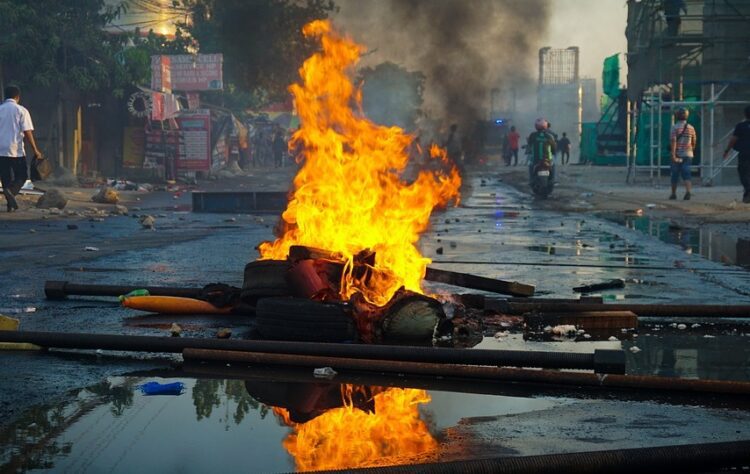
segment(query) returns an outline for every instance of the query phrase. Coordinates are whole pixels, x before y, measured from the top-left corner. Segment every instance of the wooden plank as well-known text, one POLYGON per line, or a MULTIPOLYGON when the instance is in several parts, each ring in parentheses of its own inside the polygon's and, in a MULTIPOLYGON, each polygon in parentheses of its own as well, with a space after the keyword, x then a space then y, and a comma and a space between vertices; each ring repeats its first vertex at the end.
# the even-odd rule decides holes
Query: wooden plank
POLYGON ((517 282, 512 282, 478 276, 428 267, 425 276, 425 280, 434 282, 438 282, 461 287, 507 295, 525 297, 533 296, 535 290, 534 286, 517 282))

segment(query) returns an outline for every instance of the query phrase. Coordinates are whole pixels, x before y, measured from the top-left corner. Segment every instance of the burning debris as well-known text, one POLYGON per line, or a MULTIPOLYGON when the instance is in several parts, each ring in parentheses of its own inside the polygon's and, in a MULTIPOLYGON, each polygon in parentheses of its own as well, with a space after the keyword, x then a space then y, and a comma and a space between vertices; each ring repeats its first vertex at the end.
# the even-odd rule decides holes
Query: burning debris
POLYGON ((461 181, 457 168, 450 162, 445 151, 434 145, 429 153, 434 164, 410 182, 403 177, 414 137, 397 127, 380 126, 365 118, 361 112, 361 92, 353 83, 351 74, 364 48, 334 31, 327 21, 314 21, 303 29, 305 36, 320 38, 323 50, 308 59, 300 71, 302 82, 290 87, 302 126, 293 136, 291 146, 301 151, 303 165, 294 181, 294 188, 278 229, 279 239, 259 245, 262 260, 275 260, 289 291, 280 293, 316 301, 348 303, 362 340, 369 342, 386 339, 388 333, 398 338, 429 338, 445 315, 439 302, 422 294, 421 282, 431 261, 422 255, 416 245, 422 232, 428 227, 430 215, 434 209, 458 201, 461 181))
POLYGON ((429 153, 436 167, 420 172, 413 182, 407 182, 401 177, 409 161, 408 149, 414 138, 398 127, 383 127, 368 120, 361 115, 361 92, 352 83, 351 72, 365 48, 333 31, 328 21, 314 21, 304 28, 305 36, 321 38, 322 51, 309 58, 301 68, 302 83, 291 86, 302 127, 293 135, 291 146, 301 150, 303 165, 294 180, 294 190, 283 216, 283 233, 276 241, 261 244, 259 250, 263 259, 287 259, 292 245, 326 249, 345 263, 338 292, 343 301, 358 293, 369 303, 379 306, 387 304, 400 287, 421 294, 421 282, 430 260, 422 255, 416 246, 420 233, 426 230, 432 210, 458 200, 461 181, 457 168, 450 163, 444 150, 434 145, 429 153), (355 268, 361 268, 354 259, 365 251, 374 255, 365 275, 355 273, 355 268))

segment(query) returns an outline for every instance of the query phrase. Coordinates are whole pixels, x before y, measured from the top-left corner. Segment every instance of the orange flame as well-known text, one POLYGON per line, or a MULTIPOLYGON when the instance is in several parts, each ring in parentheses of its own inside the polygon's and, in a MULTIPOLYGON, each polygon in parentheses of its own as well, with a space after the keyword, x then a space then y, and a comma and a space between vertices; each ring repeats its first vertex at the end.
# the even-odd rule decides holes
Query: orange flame
POLYGON ((292 137, 291 148, 301 150, 303 165, 294 180, 294 192, 282 217, 286 224, 285 234, 273 243, 265 242, 259 248, 262 259, 285 259, 292 244, 326 249, 339 254, 348 263, 341 286, 341 296, 346 299, 358 291, 370 302, 382 307, 401 286, 421 293, 420 283, 431 260, 421 255, 416 245, 420 234, 427 228, 432 210, 457 199, 461 180, 456 168, 449 165, 445 151, 434 145, 429 151, 436 168, 449 168, 449 172, 436 169, 420 172, 414 181, 406 182, 401 176, 409 161, 407 149, 415 138, 398 127, 380 126, 363 117, 361 110, 361 89, 355 87, 349 76, 363 51, 363 47, 333 31, 329 22, 319 20, 307 24, 302 31, 307 37, 320 37, 323 50, 307 59, 300 71, 302 83, 290 86, 302 127, 292 137), (376 252, 375 271, 366 282, 355 279, 352 274, 353 256, 366 249, 376 252))
POLYGON ((356 468, 395 463, 399 460, 436 451, 438 444, 420 417, 418 406, 431 400, 426 390, 391 388, 374 395, 375 408, 373 414, 354 407, 351 401, 351 391, 357 388, 350 385, 342 385, 345 407, 333 409, 303 424, 291 423, 287 410, 276 408, 272 409, 282 420, 294 430, 283 442, 284 447, 294 457, 297 471, 356 468))

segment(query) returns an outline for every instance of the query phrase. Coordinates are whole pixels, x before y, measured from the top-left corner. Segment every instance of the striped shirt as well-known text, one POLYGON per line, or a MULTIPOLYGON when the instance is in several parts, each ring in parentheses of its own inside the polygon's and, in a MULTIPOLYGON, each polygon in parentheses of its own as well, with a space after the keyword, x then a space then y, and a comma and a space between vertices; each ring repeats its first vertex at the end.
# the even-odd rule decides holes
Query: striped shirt
POLYGON ((696 131, 693 126, 688 124, 683 120, 675 123, 671 129, 670 140, 672 141, 676 141, 676 156, 683 158, 693 158, 693 144, 697 139, 696 131))

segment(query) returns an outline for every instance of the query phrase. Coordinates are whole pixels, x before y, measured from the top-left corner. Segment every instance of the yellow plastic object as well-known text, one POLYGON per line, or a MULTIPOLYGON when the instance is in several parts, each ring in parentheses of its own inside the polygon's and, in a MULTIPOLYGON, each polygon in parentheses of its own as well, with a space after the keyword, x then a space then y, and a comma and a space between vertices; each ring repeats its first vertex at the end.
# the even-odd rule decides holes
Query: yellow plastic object
POLYGON ((180 297, 164 296, 134 296, 123 299, 122 305, 129 308, 149 312, 163 314, 226 314, 231 311, 231 307, 222 308, 218 308, 206 301, 197 299, 180 297))
MULTIPOLYGON (((0 342, 0 351, 5 350, 42 350, 43 348, 34 344, 26 343, 16 343, 0 342)), ((20 323, 18 319, 11 318, 0 314, 0 330, 9 331, 17 331, 20 323)))
POLYGON ((34 344, 28 343, 8 343, 0 342, 0 351, 39 351, 45 349, 42 347, 34 344))
POLYGON ((18 319, 11 318, 0 314, 0 330, 11 331, 17 331, 20 323, 18 319))

